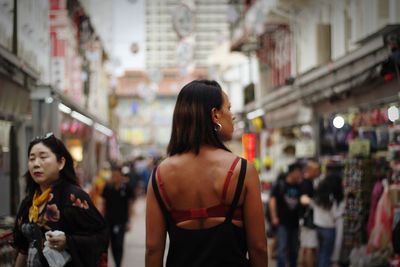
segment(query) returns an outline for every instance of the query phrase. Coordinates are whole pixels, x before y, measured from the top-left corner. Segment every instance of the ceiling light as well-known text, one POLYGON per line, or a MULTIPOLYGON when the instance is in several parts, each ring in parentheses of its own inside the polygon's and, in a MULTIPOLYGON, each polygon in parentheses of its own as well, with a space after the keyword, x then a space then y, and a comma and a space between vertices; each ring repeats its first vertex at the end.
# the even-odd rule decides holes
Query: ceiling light
POLYGON ((339 129, 343 127, 345 122, 343 117, 339 115, 337 115, 333 120, 333 124, 335 128, 339 129))
POLYGON ((399 119, 400 115, 399 117, 399 109, 395 106, 391 106, 390 108, 389 106, 387 113, 388 111, 388 119, 392 122, 393 122, 399 119))

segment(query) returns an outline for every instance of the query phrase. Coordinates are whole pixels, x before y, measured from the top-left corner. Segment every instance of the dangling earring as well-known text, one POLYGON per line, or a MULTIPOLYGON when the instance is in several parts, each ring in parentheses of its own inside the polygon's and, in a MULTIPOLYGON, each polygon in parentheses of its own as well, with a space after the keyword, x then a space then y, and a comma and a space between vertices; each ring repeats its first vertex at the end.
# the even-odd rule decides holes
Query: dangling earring
POLYGON ((217 122, 214 127, 214 129, 217 133, 218 132, 222 130, 222 125, 221 124, 217 122))

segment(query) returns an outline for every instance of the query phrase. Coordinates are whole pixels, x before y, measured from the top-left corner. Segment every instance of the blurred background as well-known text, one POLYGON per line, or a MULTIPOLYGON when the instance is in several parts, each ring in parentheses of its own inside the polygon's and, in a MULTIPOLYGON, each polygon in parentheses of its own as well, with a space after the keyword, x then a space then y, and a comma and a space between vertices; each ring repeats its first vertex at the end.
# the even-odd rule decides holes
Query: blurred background
MULTIPOLYGON (((377 155, 386 158, 398 179, 400 154, 399 98, 400 84, 400 1, 394 0, 99 0, 0 0, 0 214, 4 228, 13 217, 24 194, 25 185, 22 177, 27 165, 27 146, 32 138, 52 132, 63 140, 73 155, 81 185, 91 193, 108 162, 120 161, 142 173, 164 156, 169 139, 176 96, 183 85, 194 79, 215 79, 229 95, 236 118, 234 138, 229 145, 233 152, 243 156, 255 165, 260 174, 266 199, 272 182, 294 159, 317 158, 324 163, 335 162, 346 168, 349 159, 360 158, 371 160, 377 155)), ((147 181, 143 178, 143 191, 147 181)))

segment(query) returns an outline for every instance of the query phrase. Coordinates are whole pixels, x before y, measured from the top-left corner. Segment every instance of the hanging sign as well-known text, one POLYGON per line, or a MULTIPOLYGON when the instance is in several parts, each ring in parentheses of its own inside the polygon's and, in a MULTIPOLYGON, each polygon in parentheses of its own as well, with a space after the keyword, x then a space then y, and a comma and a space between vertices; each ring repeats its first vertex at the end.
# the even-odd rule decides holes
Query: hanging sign
POLYGON ((255 142, 256 142, 254 133, 247 133, 243 135, 242 140, 243 147, 244 152, 244 156, 249 162, 253 162, 255 158, 256 152, 256 147, 255 142))

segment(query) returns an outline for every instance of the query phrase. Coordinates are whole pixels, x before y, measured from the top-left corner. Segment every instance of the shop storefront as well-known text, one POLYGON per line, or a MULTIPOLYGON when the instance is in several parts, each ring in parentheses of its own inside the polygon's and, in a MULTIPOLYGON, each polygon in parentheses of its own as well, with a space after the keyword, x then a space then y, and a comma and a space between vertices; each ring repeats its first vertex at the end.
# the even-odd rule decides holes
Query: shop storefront
MULTIPOLYGON (((398 77, 385 75, 385 63, 392 53, 386 41, 389 34, 384 33, 392 29, 385 29, 383 33, 376 35, 365 41, 364 45, 354 52, 330 65, 310 72, 297 79, 296 84, 300 89, 304 103, 311 107, 313 111, 313 120, 317 125, 315 136, 317 154, 325 167, 336 166, 336 171, 340 171, 343 180, 346 204, 345 208, 341 251, 339 260, 344 264, 353 264, 355 253, 364 260, 381 260, 387 262, 391 260, 391 231, 400 214, 398 198, 392 196, 398 195, 399 173, 399 109, 400 103, 398 77)), ((389 31, 397 36, 395 31, 389 31)))
MULTIPOLYGON (((15 255, 13 248, 8 244, 12 237, 11 229, 13 225, 14 221, 12 216, 16 214, 19 203, 24 194, 24 182, 22 176, 27 167, 26 147, 28 136, 32 133, 31 128, 31 122, 30 99, 29 89, 17 80, 15 81, 0 74, 0 186, 0 257, 4 263, 13 263, 15 255)), ((21 73, 16 70, 16 73, 21 73)))
POLYGON ((0 177, 2 185, 0 189, 0 201, 2 204, 0 208, 0 216, 6 216, 15 214, 20 200, 21 194, 24 190, 21 176, 26 169, 26 145, 28 137, 31 132, 30 124, 31 122, 30 97, 29 90, 21 85, 4 77, 0 77, 0 151, 1 155, 0 160, 0 177))
POLYGON ((400 170, 399 166, 400 158, 400 132, 399 115, 400 99, 398 95, 398 81, 385 82, 380 79, 374 83, 369 83, 352 90, 344 99, 325 100, 314 106, 320 123, 319 140, 318 144, 320 156, 324 163, 328 164, 333 161, 341 167, 346 196, 346 207, 344 217, 342 252, 340 260, 346 263, 352 261, 350 256, 354 248, 366 246, 370 252, 377 252, 376 257, 389 257, 391 244, 390 240, 392 227, 400 213, 400 202, 395 198, 386 203, 390 206, 389 216, 386 224, 378 227, 374 225, 375 220, 380 220, 381 212, 377 205, 380 199, 386 197, 384 190, 388 190, 389 194, 396 195, 398 191, 398 185, 400 181, 400 170), (376 194, 376 188, 383 188, 378 197, 376 194), (381 236, 381 241, 377 241, 377 236, 381 236))
MULTIPOLYGON (((256 150, 260 165, 260 172, 262 180, 271 182, 275 180, 279 173, 286 170, 286 167, 296 159, 303 158, 311 158, 316 156, 316 150, 314 141, 314 127, 312 119, 311 109, 305 106, 297 99, 291 95, 282 95, 281 93, 273 92, 263 99, 264 106, 261 115, 254 118, 250 117, 249 123, 250 127, 257 135, 256 150)), ((249 115, 255 114, 254 112, 247 114, 249 115)))
POLYGON ((108 160, 114 161, 118 159, 113 158, 111 154, 109 154, 109 140, 113 133, 107 128, 97 123, 90 123, 90 119, 83 115, 81 116, 74 114, 73 117, 68 114, 61 112, 60 136, 63 141, 70 152, 75 162, 75 166, 80 184, 84 185, 92 183, 95 176, 102 163, 108 160))
POLYGON ((115 152, 111 155, 109 151, 109 140, 114 134, 112 130, 107 127, 105 123, 74 103, 60 92, 49 87, 39 87, 31 94, 33 119, 33 136, 39 136, 51 132, 60 137, 71 153, 75 162, 75 166, 79 181, 82 186, 92 183, 102 162, 113 159, 115 152))

